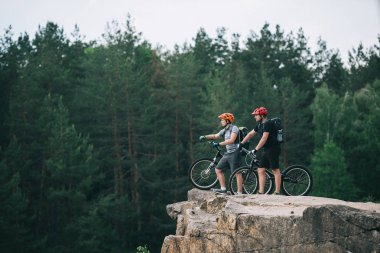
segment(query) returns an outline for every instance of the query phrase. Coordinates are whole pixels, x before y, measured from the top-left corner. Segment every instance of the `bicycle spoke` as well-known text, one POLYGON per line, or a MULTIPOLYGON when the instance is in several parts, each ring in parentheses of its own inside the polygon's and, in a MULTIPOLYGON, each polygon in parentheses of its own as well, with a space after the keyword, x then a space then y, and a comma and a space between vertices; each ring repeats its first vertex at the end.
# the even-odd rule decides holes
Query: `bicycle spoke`
POLYGON ((282 187, 286 194, 295 196, 298 195, 304 195, 308 193, 310 191, 312 183, 312 179, 310 173, 304 168, 295 166, 295 167, 289 169, 285 171, 284 179, 282 187))
POLYGON ((198 188, 203 189, 209 189, 214 186, 217 182, 217 179, 216 174, 214 170, 214 165, 212 161, 208 159, 202 159, 197 161, 190 167, 189 171, 189 175, 191 183, 198 188))
POLYGON ((244 193, 251 194, 255 192, 257 188, 258 183, 257 174, 252 170, 251 170, 247 167, 243 167, 238 169, 231 175, 229 182, 230 188, 230 190, 232 194, 236 194, 238 190, 237 183, 237 175, 241 174, 243 178, 243 185, 242 185, 244 193))

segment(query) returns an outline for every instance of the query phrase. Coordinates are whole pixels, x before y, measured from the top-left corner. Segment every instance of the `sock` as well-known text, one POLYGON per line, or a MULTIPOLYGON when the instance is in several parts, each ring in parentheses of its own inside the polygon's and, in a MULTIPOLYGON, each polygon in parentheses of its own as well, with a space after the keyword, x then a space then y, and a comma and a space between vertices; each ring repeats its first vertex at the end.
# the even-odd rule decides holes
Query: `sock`
POLYGON ((226 187, 221 187, 221 190, 226 190, 226 187))

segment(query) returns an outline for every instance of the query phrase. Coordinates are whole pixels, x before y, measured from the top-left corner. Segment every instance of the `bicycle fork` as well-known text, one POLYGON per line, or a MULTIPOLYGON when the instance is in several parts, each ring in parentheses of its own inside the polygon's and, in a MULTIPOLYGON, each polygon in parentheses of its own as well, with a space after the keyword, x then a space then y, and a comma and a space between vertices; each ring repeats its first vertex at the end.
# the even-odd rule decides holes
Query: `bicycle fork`
POLYGON ((209 165, 205 171, 205 174, 209 175, 211 171, 212 168, 216 166, 215 162, 217 158, 215 157, 214 157, 211 164, 209 165))

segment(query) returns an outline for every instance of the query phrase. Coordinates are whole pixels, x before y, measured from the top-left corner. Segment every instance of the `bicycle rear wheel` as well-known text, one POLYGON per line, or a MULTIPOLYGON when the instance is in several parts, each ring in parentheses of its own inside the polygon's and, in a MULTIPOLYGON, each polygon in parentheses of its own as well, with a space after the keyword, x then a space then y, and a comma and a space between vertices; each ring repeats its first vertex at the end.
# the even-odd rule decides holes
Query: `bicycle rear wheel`
POLYGON ((288 167, 282 174, 282 189, 285 194, 289 196, 302 196, 306 195, 311 191, 313 182, 312 176, 309 170, 303 166, 299 165, 295 165, 288 167))
POLYGON ((243 178, 243 192, 247 194, 252 194, 257 191, 258 183, 258 177, 256 171, 249 169, 248 165, 237 169, 231 174, 229 181, 229 187, 232 194, 236 194, 238 191, 237 180, 237 176, 241 174, 243 178))
POLYGON ((200 189, 206 190, 211 188, 215 186, 217 183, 217 177, 215 171, 216 164, 210 159, 206 158, 202 158, 193 162, 189 169, 188 173, 190 181, 194 186, 200 189))

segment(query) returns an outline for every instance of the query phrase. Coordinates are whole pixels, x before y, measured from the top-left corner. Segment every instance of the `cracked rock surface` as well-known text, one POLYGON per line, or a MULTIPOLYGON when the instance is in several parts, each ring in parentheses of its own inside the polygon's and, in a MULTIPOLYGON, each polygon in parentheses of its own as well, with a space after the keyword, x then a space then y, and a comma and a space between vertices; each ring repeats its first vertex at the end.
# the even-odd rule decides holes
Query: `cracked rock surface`
POLYGON ((193 189, 188 192, 188 201, 176 203, 167 206, 168 215, 177 222, 176 234, 167 236, 162 245, 161 253, 204 253, 239 252, 243 253, 270 252, 337 252, 380 252, 380 204, 372 203, 350 202, 334 199, 306 196, 295 197, 267 195, 241 195, 237 196, 225 195, 217 195, 210 191, 193 189))

